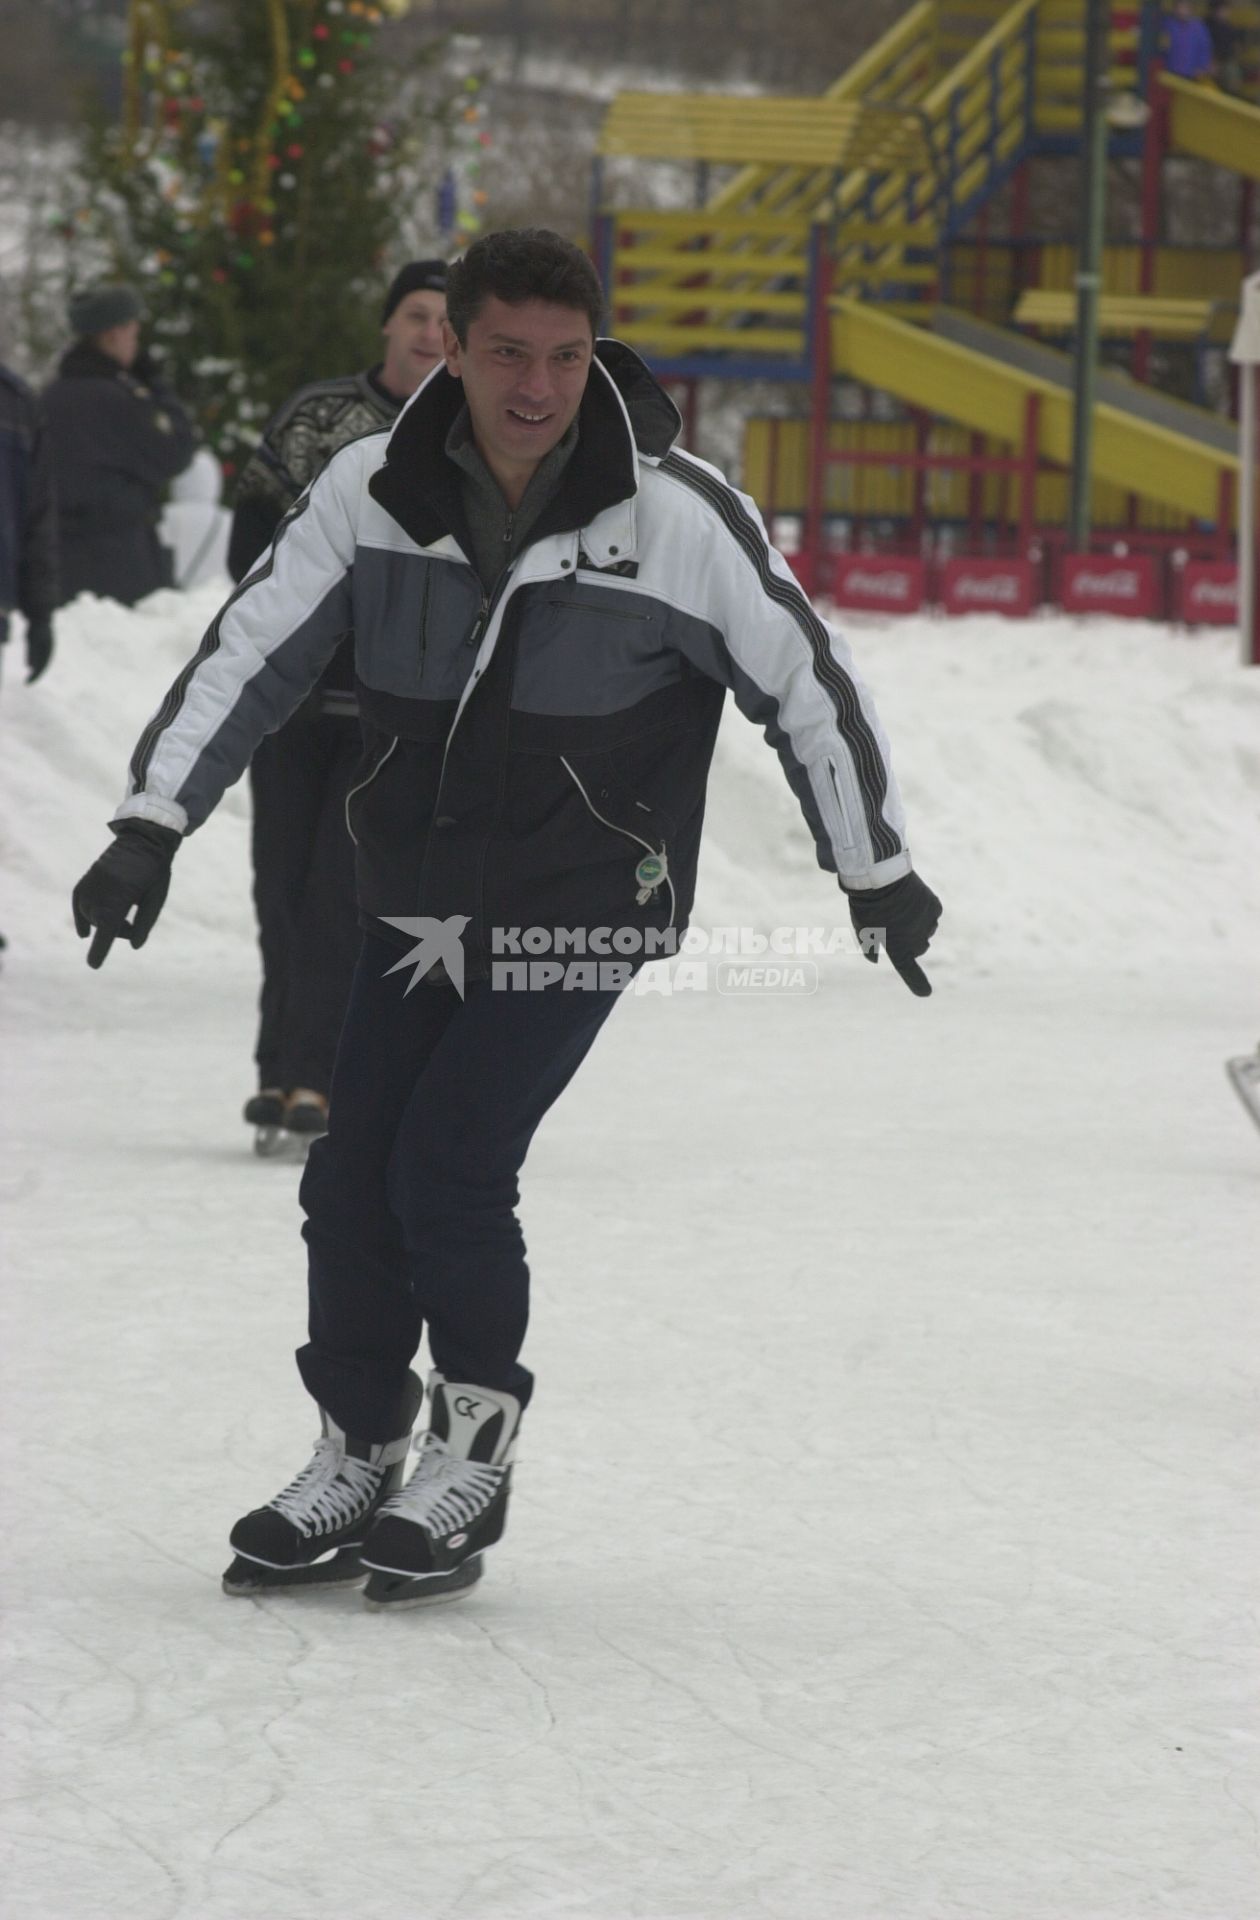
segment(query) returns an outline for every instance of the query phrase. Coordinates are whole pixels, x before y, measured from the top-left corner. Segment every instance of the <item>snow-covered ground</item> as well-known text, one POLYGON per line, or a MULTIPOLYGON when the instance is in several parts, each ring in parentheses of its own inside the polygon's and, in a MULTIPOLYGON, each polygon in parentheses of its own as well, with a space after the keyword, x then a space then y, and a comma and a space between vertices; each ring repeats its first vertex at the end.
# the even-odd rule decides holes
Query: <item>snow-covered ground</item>
MULTIPOLYGON (((1260 677, 1235 666, 1231 640, 1057 620, 872 626, 853 636, 894 742, 919 864, 946 901, 926 1003, 886 970, 837 956, 812 995, 630 997, 541 1133, 524 1180, 536 1303, 528 1356, 537 1372, 508 1537, 463 1607, 381 1618, 348 1593, 245 1603, 219 1593, 228 1526, 306 1458, 313 1420, 288 1357, 304 1331, 295 1167, 254 1160, 236 1113, 249 1083, 255 974, 242 791, 180 854, 168 909, 148 946, 89 974, 69 923, 68 888, 100 847, 133 738, 218 602, 211 587, 125 611, 85 599, 62 618, 55 665, 28 691, 11 646, 0 703, 0 1037, 6 1520, 5 1915, 30 1920, 1145 1920, 1257 1920, 1254 1616, 1259 1145, 1220 1068, 1260 1035, 1260 677)), ((698 924, 842 925, 772 754, 735 714, 720 743, 698 924)))

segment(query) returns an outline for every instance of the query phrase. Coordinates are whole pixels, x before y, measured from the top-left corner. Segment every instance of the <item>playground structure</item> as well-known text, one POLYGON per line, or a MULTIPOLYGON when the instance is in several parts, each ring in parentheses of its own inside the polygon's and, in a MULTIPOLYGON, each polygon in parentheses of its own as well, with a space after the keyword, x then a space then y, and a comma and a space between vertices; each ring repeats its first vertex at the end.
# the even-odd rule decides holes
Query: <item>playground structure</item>
MULTIPOLYGON (((809 407, 796 417, 750 418, 745 431, 744 483, 772 524, 792 515, 801 529, 792 562, 809 591, 843 591, 856 572, 868 590, 882 570, 933 596, 957 555, 1012 565, 1034 598, 1068 599, 1080 569, 1065 548, 1074 379, 1065 341, 1074 327, 1075 248, 1031 231, 1033 169, 1081 146, 1086 0, 919 0, 820 97, 621 93, 603 125, 593 193, 595 242, 616 333, 636 346, 663 379, 679 383, 693 434, 698 381, 718 378, 795 383, 809 407), (689 164, 695 205, 685 211, 604 206, 604 162, 622 154, 689 164)), ((1127 347, 1128 368, 1100 371, 1093 437, 1091 511, 1094 554, 1125 557, 1145 584, 1132 609, 1228 621, 1239 481, 1236 429, 1227 416, 1163 393, 1149 383, 1155 353, 1181 355, 1196 399, 1205 399, 1207 364, 1228 343, 1251 250, 1260 162, 1260 107, 1160 70, 1159 7, 1112 7, 1107 45, 1110 97, 1122 105, 1107 133, 1110 159, 1134 162, 1142 209, 1137 238, 1104 248, 1101 335, 1127 347), (1206 163, 1228 204, 1236 243, 1215 249, 1165 245, 1160 212, 1170 158, 1206 163)), ((1260 11, 1234 7, 1249 59, 1260 11)))

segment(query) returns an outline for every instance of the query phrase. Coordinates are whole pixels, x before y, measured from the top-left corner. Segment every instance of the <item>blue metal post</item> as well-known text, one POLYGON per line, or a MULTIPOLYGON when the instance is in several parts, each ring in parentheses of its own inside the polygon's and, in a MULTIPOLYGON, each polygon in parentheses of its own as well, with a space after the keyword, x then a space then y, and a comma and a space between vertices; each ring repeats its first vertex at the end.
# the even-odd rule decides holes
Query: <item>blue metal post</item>
POLYGON ((1023 30, 1025 45, 1025 82, 1023 115, 1024 119, 1023 142, 1025 150, 1031 149, 1035 136, 1035 108, 1036 54, 1036 24, 1037 16, 1035 12, 1028 14, 1023 30))
POLYGON ((945 157, 945 175, 942 197, 944 215, 939 238, 940 260, 939 284, 941 300, 947 303, 951 297, 952 281, 952 246, 955 230, 959 132, 959 96, 956 90, 950 97, 948 109, 945 157))

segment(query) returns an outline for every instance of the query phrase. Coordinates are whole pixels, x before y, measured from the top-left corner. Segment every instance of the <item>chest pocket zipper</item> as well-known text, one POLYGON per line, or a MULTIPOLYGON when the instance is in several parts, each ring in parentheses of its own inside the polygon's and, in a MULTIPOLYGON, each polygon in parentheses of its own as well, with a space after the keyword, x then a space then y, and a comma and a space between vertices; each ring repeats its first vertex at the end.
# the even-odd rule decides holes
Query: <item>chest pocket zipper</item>
POLYGON ((347 830, 353 843, 357 847, 359 843, 354 831, 351 818, 351 801, 369 787, 397 748, 398 735, 391 739, 388 747, 375 763, 366 777, 347 792, 344 807, 344 813, 347 830))
POLYGON ((595 618, 605 618, 644 624, 651 624, 651 615, 610 607, 604 604, 554 596, 546 601, 547 606, 590 615, 595 618))
POLYGON ((635 903, 641 906, 648 904, 656 890, 663 884, 668 892, 670 906, 669 925, 673 925, 677 913, 675 892, 668 868, 667 850, 663 841, 659 849, 631 829, 619 825, 600 813, 593 803, 584 784, 568 760, 561 755, 561 763, 577 788, 592 816, 608 829, 629 839, 643 849, 643 856, 636 865, 635 877, 639 884, 635 903))

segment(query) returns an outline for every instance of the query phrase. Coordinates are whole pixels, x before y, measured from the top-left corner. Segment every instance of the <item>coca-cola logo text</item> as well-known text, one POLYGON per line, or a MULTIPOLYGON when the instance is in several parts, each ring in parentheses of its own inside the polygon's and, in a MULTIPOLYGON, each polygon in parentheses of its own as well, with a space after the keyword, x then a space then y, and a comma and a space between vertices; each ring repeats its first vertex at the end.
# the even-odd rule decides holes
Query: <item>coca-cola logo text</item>
POLYGON ((1133 600, 1138 598, 1141 592, 1141 577, 1133 570, 1117 570, 1106 572, 1078 572, 1069 584, 1069 591, 1076 595, 1090 594, 1120 600, 1133 600))
POLYGON ((1201 579, 1189 585, 1186 597, 1188 606, 1216 607, 1233 610, 1238 605, 1238 591, 1236 582, 1201 579))
POLYGON ((1010 574, 980 576, 963 574, 956 577, 949 588, 954 600, 997 605, 1018 605, 1023 597, 1023 586, 1018 577, 1010 574))
POLYGON ((911 594, 911 584, 909 576, 905 572, 889 571, 874 572, 855 568, 843 575, 839 583, 842 590, 848 593, 860 593, 888 600, 907 601, 911 594))

